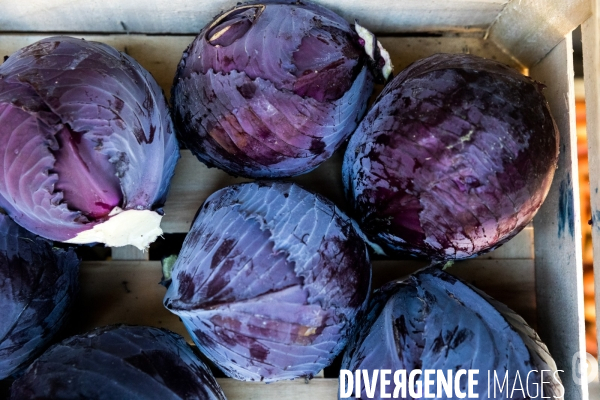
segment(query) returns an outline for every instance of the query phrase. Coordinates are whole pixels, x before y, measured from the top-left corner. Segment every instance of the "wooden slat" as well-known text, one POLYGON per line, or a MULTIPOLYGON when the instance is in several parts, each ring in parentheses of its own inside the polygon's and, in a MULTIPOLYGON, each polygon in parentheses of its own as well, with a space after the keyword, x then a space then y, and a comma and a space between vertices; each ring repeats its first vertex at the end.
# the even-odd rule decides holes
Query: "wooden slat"
MULTIPOLYGON (((189 339, 182 324, 176 316, 165 309, 162 302, 166 289, 158 284, 162 277, 160 261, 114 261, 103 262, 84 262, 81 271, 81 297, 79 302, 82 306, 75 311, 73 331, 82 332, 96 327, 110 324, 123 323, 163 327, 184 335, 189 339)), ((506 304, 520 314, 534 326, 535 295, 534 286, 534 267, 533 260, 502 260, 474 259, 455 264, 448 272, 464 279, 506 304)), ((426 263, 415 261, 374 261, 373 266, 373 288, 379 287, 384 283, 403 277, 423 267, 426 263)))
MULTIPOLYGON (((165 208, 165 214, 161 226, 166 233, 182 233, 187 232, 198 209, 209 195, 220 188, 237 183, 246 181, 248 179, 234 178, 219 169, 209 169, 201 163, 188 151, 184 149, 173 180, 165 208)), ((322 194, 331 199, 335 199, 336 203, 345 209, 343 190, 340 180, 342 158, 342 154, 337 154, 312 173, 292 179, 307 188, 322 194)), ((533 258, 533 227, 527 227, 513 239, 496 250, 483 256, 487 258, 515 258, 520 259, 533 258)))
POLYGON ((589 384, 589 399, 593 400, 598 399, 600 399, 600 381, 599 383, 597 379, 596 381, 589 384))
MULTIPOLYGON (((184 0, 83 0, 76 1, 68 0, 3 0, 0 16, 0 26, 4 31, 45 32, 118 32, 195 34, 218 13, 234 6, 237 0, 192 1, 184 0)), ((378 31, 391 33, 415 31, 482 31, 494 21, 507 0, 431 0, 426 2, 419 0, 378 0, 376 4, 358 0, 313 0, 338 12, 349 21, 359 19, 364 26, 378 31)))
POLYGON ((338 400, 338 379, 334 378, 315 379, 311 380, 307 383, 302 380, 286 381, 267 384, 256 382, 242 382, 226 378, 218 378, 217 380, 224 392, 228 400, 277 400, 288 399, 299 400, 303 399, 326 400, 338 400))
MULTIPOLYGON (((74 311, 73 320, 77 322, 71 327, 71 333, 81 333, 98 326, 120 323, 145 325, 166 328, 181 334, 191 343, 191 339, 179 319, 164 308, 162 304, 165 289, 156 283, 161 279, 161 267, 159 262, 111 261, 109 262, 85 262, 81 271, 81 296, 78 302, 81 306, 74 311)), ((478 259, 458 263, 447 271, 461 277, 511 307, 531 323, 534 317, 535 301, 533 260, 487 260, 478 259)), ((337 379, 315 378, 307 384, 300 380, 269 384, 241 382, 221 377, 218 381, 229 400, 303 399, 308 397, 316 399, 336 399, 338 387, 337 379)), ((374 265, 373 282, 375 287, 413 272, 425 264, 420 262, 404 261, 376 261, 374 265)))
MULTIPOLYGON (((465 280, 494 298, 502 302, 519 314, 532 326, 536 327, 536 319, 535 308, 536 302, 534 264, 534 260, 491 260, 473 259, 457 263, 446 271, 465 280)), ((377 288, 387 282, 405 277, 426 265, 423 261, 378 261, 373 264, 373 289, 377 288)))
MULTIPOLYGON (((166 233, 187 232, 198 209, 209 195, 219 189, 232 184, 248 181, 248 179, 236 178, 230 176, 221 170, 214 168, 208 168, 197 160, 188 150, 184 150, 178 165, 164 209, 165 213, 161 226, 166 233)), ((291 179, 307 188, 315 191, 335 200, 338 205, 344 207, 344 201, 343 188, 341 182, 341 174, 342 154, 338 153, 312 173, 291 179)))
POLYGON ((590 0, 511 0, 504 9, 489 31, 488 38, 494 42, 518 60, 525 66, 530 67, 534 65, 545 56, 558 44, 563 40, 565 35, 573 30, 591 15, 590 0))
MULTIPOLYGON (((218 169, 209 169, 197 160, 188 150, 184 150, 176 171, 165 207, 165 214, 161 226, 166 233, 182 233, 187 232, 198 209, 209 195, 221 188, 233 184, 247 181, 247 179, 235 178, 218 169)), ((342 154, 337 154, 312 173, 292 179, 306 187, 336 201, 339 206, 345 208, 343 189, 340 179, 341 174, 342 154)), ((533 227, 526 227, 523 231, 510 241, 494 251, 483 256, 487 258, 513 258, 522 259, 533 258, 533 227)))
MULTIPOLYGON (((599 191, 600 185, 600 0, 592 0, 593 14, 582 26, 582 36, 586 113, 586 123, 588 150, 589 174, 592 217, 593 224, 592 233, 594 256, 595 300, 596 312, 596 326, 600 328, 600 195, 599 191)), ((597 328, 598 340, 600 344, 600 329, 597 328)), ((600 399, 600 387, 599 394, 600 399)))
MULTIPOLYGON (((70 333, 80 333, 99 326, 121 323, 145 325, 166 328, 181 334, 191 343, 191 339, 179 319, 164 308, 162 302, 166 290, 157 283, 161 277, 161 267, 159 262, 151 261, 110 261, 106 262, 84 262, 81 271, 81 296, 73 316, 74 323, 70 333)), ((461 277, 511 307, 531 323, 534 317, 535 301, 533 260, 490 260, 476 259, 458 263, 447 271, 461 277)), ((238 400, 301 399, 309 397, 316 399, 337 399, 337 379, 313 379, 307 384, 300 380, 268 384, 241 382, 225 378, 217 379, 229 400, 238 400)), ((386 282, 407 275, 424 266, 423 262, 403 261, 375 261, 373 273, 373 287, 377 287, 386 282)))
MULTIPOLYGON (((196 36, 156 36, 117 34, 103 35, 78 34, 71 33, 67 35, 105 43, 125 52, 134 58, 153 75, 165 93, 169 97, 177 65, 183 52, 196 36)), ((515 68, 519 68, 519 64, 492 43, 479 38, 465 37, 384 37, 379 38, 382 44, 390 53, 396 73, 415 61, 433 54, 442 52, 453 53, 468 53, 500 61, 515 68)), ((41 34, 16 34, 0 34, 0 56, 10 55, 20 48, 53 34, 49 33, 41 34)))
POLYGON ((527 226, 521 232, 508 242, 492 252, 483 255, 479 258, 504 259, 534 259, 534 233, 533 226, 527 226))
POLYGON ((72 333, 81 333, 100 326, 121 323, 162 327, 169 329, 182 335, 189 341, 189 337, 183 325, 175 315, 171 313, 162 306, 162 302, 166 289, 158 283, 162 278, 162 269, 159 261, 109 261, 107 262, 84 262, 80 274, 81 289, 77 308, 74 310, 73 321, 71 328, 72 333))
POLYGON ((122 247, 115 247, 111 248, 111 258, 114 260, 136 260, 145 261, 149 260, 149 252, 140 250, 134 246, 124 246, 122 247))
POLYGON ((395 74, 397 74, 413 62, 431 55, 438 53, 464 53, 476 55, 502 62, 514 68, 519 69, 520 65, 491 41, 473 37, 390 37, 382 36, 377 38, 381 43, 390 53, 395 70, 395 74))
POLYGON ((579 201, 575 201, 579 193, 573 77, 572 42, 571 33, 564 40, 552 50, 550 54, 530 70, 531 77, 549 86, 544 92, 560 132, 560 156, 553 183, 547 198, 534 220, 536 280, 539 334, 545 342, 558 365, 558 369, 564 370, 562 377, 566 392, 565 398, 574 400, 587 399, 587 387, 576 385, 571 377, 573 370, 572 359, 575 353, 585 350, 585 329, 583 307, 583 276, 579 201))

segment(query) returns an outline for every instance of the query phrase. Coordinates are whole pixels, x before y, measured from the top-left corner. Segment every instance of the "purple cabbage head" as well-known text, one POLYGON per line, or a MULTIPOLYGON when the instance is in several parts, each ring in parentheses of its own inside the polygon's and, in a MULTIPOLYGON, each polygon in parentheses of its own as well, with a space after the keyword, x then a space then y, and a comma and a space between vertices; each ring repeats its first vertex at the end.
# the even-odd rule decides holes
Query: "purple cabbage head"
MULTIPOLYGON (((392 371, 406 370, 407 379, 413 369, 442 371, 447 379, 449 370, 455 373, 460 370, 480 370, 475 377, 474 394, 479 398, 504 400, 530 398, 524 394, 528 393, 534 398, 542 398, 541 386, 544 398, 557 398, 564 393, 555 362, 535 331, 519 316, 503 304, 493 299, 459 279, 439 269, 430 267, 416 273, 402 281, 389 283, 376 292, 355 336, 347 348, 342 361, 342 368, 353 372, 359 369, 367 371, 370 378, 375 370, 388 369, 392 371), (495 395, 492 391, 495 376, 501 383, 506 375, 508 383, 502 392, 496 385, 495 395), (488 393, 488 372, 491 379, 488 393)), ((431 398, 456 398, 435 395, 440 386, 434 377, 434 384, 428 388, 434 394, 431 398)), ((371 399, 385 398, 378 384, 371 399)), ((467 376, 460 377, 460 391, 466 393, 467 376)), ((386 393, 393 393, 396 388, 393 378, 389 375, 391 382, 386 393)), ((414 388, 415 392, 425 382, 421 374, 418 382, 414 388)), ((361 398, 367 398, 366 386, 361 383, 361 398)), ((412 399, 407 385, 405 398, 412 399)), ((353 392, 349 398, 357 398, 357 392, 353 392)))
POLYGON ((99 328, 87 333, 69 338, 52 347, 36 360, 22 376, 14 382, 11 388, 11 400, 30 399, 94 399, 98 400, 127 399, 169 400, 182 399, 226 400, 224 394, 208 368, 202 363, 182 337, 165 329, 137 326, 120 325, 99 328))
POLYGON ((14 53, 0 68, 0 163, 4 166, 0 175, 0 206, 21 225, 35 233, 53 240, 75 243, 101 242, 111 246, 135 245, 143 249, 160 234, 161 211, 179 154, 166 101, 161 90, 151 75, 130 57, 105 44, 67 37, 51 37, 37 42, 14 53))
POLYGON ((172 271, 172 279, 164 300, 165 307, 180 317, 200 350, 228 375, 239 380, 267 382, 300 377, 311 377, 329 364, 345 345, 358 313, 365 307, 370 287, 371 270, 366 245, 350 219, 328 200, 289 183, 266 183, 254 182, 227 187, 211 195, 200 209, 172 271))
POLYGON ((366 235, 386 252, 424 256, 440 261, 467 258, 490 250, 509 240, 531 221, 547 195, 558 160, 558 132, 538 83, 512 69, 497 62, 463 54, 437 54, 412 64, 394 79, 384 90, 351 139, 344 158, 343 177, 348 196, 353 203, 357 218, 366 235))
POLYGON ((24 368, 49 345, 54 336, 62 326, 75 299, 79 288, 78 278, 80 261, 72 249, 66 250, 54 248, 51 242, 36 236, 20 227, 5 215, 0 214, 0 308, 1 312, 0 323, 0 381, 24 368))
POLYGON ((328 158, 354 130, 364 113, 372 88, 374 75, 388 76, 391 71, 388 54, 368 31, 357 24, 356 30, 340 16, 323 7, 309 2, 290 0, 277 0, 242 4, 218 16, 204 28, 183 54, 172 89, 172 98, 175 123, 179 139, 205 164, 223 169, 231 174, 254 178, 269 178, 293 176, 310 171, 328 158))

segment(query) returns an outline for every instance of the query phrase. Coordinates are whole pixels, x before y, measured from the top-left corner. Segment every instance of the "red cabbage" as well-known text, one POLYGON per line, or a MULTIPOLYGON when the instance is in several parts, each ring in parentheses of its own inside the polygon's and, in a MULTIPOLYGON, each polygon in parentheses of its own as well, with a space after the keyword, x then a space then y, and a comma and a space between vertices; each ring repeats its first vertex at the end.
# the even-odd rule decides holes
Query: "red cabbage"
POLYGON ((231 174, 257 178, 267 178, 291 176, 308 172, 330 157, 355 128, 363 115, 372 90, 373 70, 386 77, 391 71, 389 57, 370 33, 357 25, 360 35, 342 18, 324 7, 304 1, 278 0, 239 5, 217 17, 204 28, 184 53, 178 68, 172 92, 175 125, 179 139, 205 164, 223 169, 231 174), (370 56, 364 50, 369 44, 370 56))
POLYGON ((171 273, 172 279, 164 300, 165 307, 181 318, 198 347, 229 376, 237 379, 267 382, 300 377, 311 377, 329 364, 345 345, 350 331, 354 326, 357 313, 364 308, 370 287, 371 270, 366 245, 350 219, 328 200, 289 183, 258 183, 254 182, 227 187, 212 194, 200 209, 171 273))
POLYGON ((112 246, 131 244, 144 248, 160 234, 161 210, 179 154, 166 101, 157 83, 135 60, 107 45, 68 37, 53 37, 39 41, 16 52, 0 68, 0 162, 4 167, 0 179, 0 204, 15 221, 29 230, 49 239, 74 243, 102 242, 112 246))
MULTIPOLYGON (((389 369, 393 372, 406 369, 407 377, 413 369, 442 371, 448 378, 448 369, 455 373, 459 370, 479 370, 474 392, 478 398, 506 400, 510 398, 530 398, 521 396, 525 393, 531 394, 532 398, 541 398, 542 384, 545 398, 557 398, 563 393, 555 362, 535 331, 519 316, 503 304, 438 268, 427 268, 401 281, 389 283, 375 293, 365 317, 359 325, 359 329, 346 350, 342 363, 342 368, 353 372, 359 369, 367 371, 370 378, 374 370, 389 369), (494 396, 493 388, 495 375, 502 382, 506 374, 508 379, 503 395, 497 386, 494 396), (514 392, 518 397, 507 396, 506 386, 509 392, 516 388, 514 392)), ((384 398, 378 384, 373 399, 384 398)), ((393 393, 395 386, 393 377, 386 393, 393 393)), ((466 379, 461 379, 460 391, 465 393, 466 379)), ((434 393, 443 387, 435 382, 432 388, 434 393)), ((366 398, 365 386, 361 385, 362 398, 366 398)), ((356 392, 349 398, 356 398, 356 392)))
POLYGON ((438 54, 414 63, 395 78, 384 90, 351 139, 345 155, 343 167, 344 186, 356 212, 356 217, 367 236, 389 253, 419 255, 440 260, 468 258, 495 248, 515 235, 532 220, 548 192, 558 160, 558 132, 541 91, 542 85, 497 62, 468 55, 438 54))
POLYGON ((224 394, 208 368, 202 363, 182 337, 164 329, 139 326, 128 326, 122 325, 99 328, 85 334, 71 337, 52 347, 33 363, 23 376, 16 380, 11 387, 11 399, 92 399, 101 400, 124 399, 154 399, 158 400, 183 399, 226 400, 224 394))
POLYGON ((24 368, 49 345, 52 339, 62 326, 75 299, 79 288, 78 276, 80 260, 72 249, 66 250, 54 248, 51 242, 36 236, 20 227, 5 215, 0 214, 0 307, 1 311, 0 326, 0 380, 24 368))

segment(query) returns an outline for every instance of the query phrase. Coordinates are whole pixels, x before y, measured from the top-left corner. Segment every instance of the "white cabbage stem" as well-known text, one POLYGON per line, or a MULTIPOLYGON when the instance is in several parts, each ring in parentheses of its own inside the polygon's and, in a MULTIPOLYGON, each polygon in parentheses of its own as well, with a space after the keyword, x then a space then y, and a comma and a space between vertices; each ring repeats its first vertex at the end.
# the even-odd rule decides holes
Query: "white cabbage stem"
POLYGON ((109 219, 102 223, 95 225, 91 229, 80 232, 77 236, 65 242, 75 244, 102 243, 110 247, 119 247, 128 245, 132 245, 141 250, 148 248, 149 244, 155 241, 163 232, 159 225, 163 216, 154 211, 146 210, 128 210, 124 211, 116 206, 109 215, 109 219))
POLYGON ((375 35, 365 28, 358 23, 358 21, 355 21, 355 29, 357 33, 365 42, 364 49, 367 55, 376 62, 379 60, 375 60, 375 43, 379 51, 380 55, 385 62, 381 68, 384 79, 388 79, 393 70, 393 67, 389 53, 387 51, 375 37, 375 35))

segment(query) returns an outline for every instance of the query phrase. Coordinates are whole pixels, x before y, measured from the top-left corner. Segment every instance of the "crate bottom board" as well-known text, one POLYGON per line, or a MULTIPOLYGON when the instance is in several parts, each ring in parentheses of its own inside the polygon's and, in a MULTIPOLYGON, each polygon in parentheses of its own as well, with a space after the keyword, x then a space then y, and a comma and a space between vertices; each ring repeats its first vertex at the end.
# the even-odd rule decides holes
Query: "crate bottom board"
MULTIPOLYGON (((166 289, 158 283, 162 278, 162 269, 159 261, 108 261, 106 262, 84 262, 81 271, 81 289, 79 301, 71 319, 72 323, 68 330, 72 334, 81 333, 99 326, 121 323, 162 327, 176 332, 191 340, 179 318, 165 309, 162 302, 166 289)), ((534 262, 530 259, 477 259, 457 263, 447 271, 462 278, 507 305, 519 314, 531 325, 535 327, 535 291, 534 262)), ((402 278, 427 264, 420 261, 375 261, 373 269, 373 287, 376 288, 389 281, 402 278)))
POLYGON ((331 400, 338 399, 338 379, 334 378, 317 378, 307 381, 301 379, 290 381, 277 382, 268 384, 257 382, 243 382, 228 378, 217 378, 218 383, 222 388, 228 400, 265 400, 300 399, 309 398, 323 400, 331 400))

